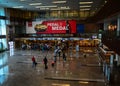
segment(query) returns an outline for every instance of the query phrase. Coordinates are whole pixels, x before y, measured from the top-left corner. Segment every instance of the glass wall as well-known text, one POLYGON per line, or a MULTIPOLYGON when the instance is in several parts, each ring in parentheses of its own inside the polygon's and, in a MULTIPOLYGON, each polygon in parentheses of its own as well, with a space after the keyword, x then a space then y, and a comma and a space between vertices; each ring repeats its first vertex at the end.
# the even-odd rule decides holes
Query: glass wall
POLYGON ((5 12, 3 7, 2 9, 0 6, 0 16, 5 16, 5 12))
POLYGON ((0 20, 0 29, 1 29, 0 33, 1 31, 0 35, 6 35, 6 27, 5 20, 1 19, 0 20))
POLYGON ((7 42, 6 38, 2 38, 0 39, 1 47, 3 50, 7 49, 7 42))
POLYGON ((2 51, 6 49, 7 49, 7 45, 6 34, 6 20, 3 20, 5 19, 1 17, 5 17, 5 12, 4 8, 0 8, 0 17, 1 15, 0 24, 0 51, 2 51))

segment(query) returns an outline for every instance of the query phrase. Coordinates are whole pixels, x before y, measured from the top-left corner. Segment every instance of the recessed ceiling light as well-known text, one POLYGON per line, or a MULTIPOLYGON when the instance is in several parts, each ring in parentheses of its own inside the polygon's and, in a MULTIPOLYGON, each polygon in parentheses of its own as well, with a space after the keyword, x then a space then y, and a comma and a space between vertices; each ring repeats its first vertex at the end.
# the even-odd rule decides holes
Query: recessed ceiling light
POLYGON ((52 86, 70 86, 70 84, 62 84, 52 83, 52 86))
POLYGON ((27 1, 25 0, 19 0, 22 1, 27 1))
POLYGON ((107 0, 105 0, 105 3, 107 3, 107 0))
POLYGON ((92 4, 93 2, 92 1, 88 2, 82 2, 84 1, 78 3, 81 4, 92 4))
POLYGON ((70 7, 60 7, 60 9, 70 9, 70 7))
POLYGON ((60 7, 56 8, 51 8, 51 10, 69 10, 71 8, 69 7, 60 7))
POLYGON ((58 4, 61 3, 66 3, 66 1, 53 1, 52 3, 58 4))
POLYGON ((80 6, 80 8, 84 8, 91 7, 90 5, 83 5, 85 6, 80 6))
POLYGON ((49 10, 49 8, 40 8, 40 10, 49 10))
POLYGON ((28 4, 31 5, 41 5, 43 3, 30 3, 32 4, 28 4))
POLYGON ((84 84, 88 84, 90 82, 81 81, 78 83, 84 84))
POLYGON ((25 6, 14 6, 16 7, 12 7, 15 8, 23 8, 25 6))
POLYGON ((60 8, 52 8, 49 10, 60 10, 60 8))
POLYGON ((47 8, 58 7, 55 5, 52 5, 48 6, 36 6, 36 8, 43 8, 47 7, 47 8))
POLYGON ((84 8, 86 9, 80 9, 80 11, 82 11, 91 10, 88 8, 84 8))

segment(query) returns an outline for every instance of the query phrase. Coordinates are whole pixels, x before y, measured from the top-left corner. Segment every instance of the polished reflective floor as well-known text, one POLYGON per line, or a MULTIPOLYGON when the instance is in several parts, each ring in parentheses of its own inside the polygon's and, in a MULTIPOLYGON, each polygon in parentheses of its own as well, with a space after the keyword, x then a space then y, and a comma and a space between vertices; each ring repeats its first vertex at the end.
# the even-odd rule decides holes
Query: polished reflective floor
POLYGON ((44 52, 37 50, 14 50, 14 55, 11 56, 10 52, 8 51, 1 53, 0 54, 0 86, 105 86, 105 81, 103 72, 99 62, 99 57, 97 53, 95 48, 79 48, 81 49, 80 52, 76 52, 75 50, 68 49, 70 50, 66 51, 67 60, 65 62, 62 57, 63 56, 59 57, 61 58, 57 57, 57 61, 54 67, 51 66, 51 63, 54 56, 54 51, 44 51, 44 52), (31 59, 34 55, 36 59, 38 64, 37 64, 36 68, 34 68, 32 67, 32 63, 31 59), (46 56, 48 60, 48 69, 45 69, 44 66, 42 59, 46 56), (86 54, 86 58, 84 58, 84 54, 86 54))

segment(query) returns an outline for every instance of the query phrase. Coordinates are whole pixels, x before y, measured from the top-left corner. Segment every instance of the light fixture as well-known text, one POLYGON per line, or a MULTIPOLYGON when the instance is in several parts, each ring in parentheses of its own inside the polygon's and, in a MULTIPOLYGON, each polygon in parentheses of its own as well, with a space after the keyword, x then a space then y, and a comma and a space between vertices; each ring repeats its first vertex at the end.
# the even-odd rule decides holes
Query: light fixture
POLYGON ((70 86, 70 84, 64 84, 52 83, 52 86, 70 86))
POLYGON ((19 0, 22 1, 27 1, 25 0, 19 0))
POLYGON ((105 3, 107 3, 107 0, 105 0, 105 3))
POLYGON ((79 81, 79 83, 84 84, 88 84, 90 82, 83 81, 79 81))
POLYGON ((70 9, 70 7, 61 7, 59 8, 64 10, 65 9, 70 9))
POLYGON ((85 6, 80 6, 80 8, 88 8, 92 6, 90 5, 83 5, 85 6))
POLYGON ((49 10, 49 8, 40 8, 40 10, 49 10))
POLYGON ((89 8, 83 8, 85 9, 80 9, 80 11, 86 11, 91 9, 89 8))
POLYGON ((67 7, 60 7, 56 8, 51 8, 51 10, 69 10, 71 8, 67 7))
POLYGON ((32 4, 28 4, 31 5, 41 5, 43 3, 30 3, 32 4))
POLYGON ((108 30, 109 30, 113 31, 117 29, 117 25, 113 25, 112 24, 108 25, 108 30))
POLYGON ((34 8, 47 8, 58 7, 55 5, 52 5, 48 6, 37 6, 34 8))
POLYGON ((66 1, 54 1, 51 3, 57 4, 62 3, 66 3, 66 1))
POLYGON ((15 8, 23 8, 25 6, 14 6, 16 7, 12 7, 15 8))
POLYGON ((92 1, 88 2, 82 2, 84 1, 78 3, 81 4, 92 4, 93 2, 92 1))
POLYGON ((60 10, 60 8, 52 8, 49 10, 60 10))

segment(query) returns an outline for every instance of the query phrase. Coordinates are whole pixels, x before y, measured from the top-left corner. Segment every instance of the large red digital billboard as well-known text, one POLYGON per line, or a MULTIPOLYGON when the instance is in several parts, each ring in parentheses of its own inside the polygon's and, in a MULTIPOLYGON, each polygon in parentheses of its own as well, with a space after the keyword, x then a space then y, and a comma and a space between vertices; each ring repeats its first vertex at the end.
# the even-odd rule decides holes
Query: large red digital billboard
MULTIPOLYGON (((35 21, 33 25, 32 23, 32 29, 33 27, 34 31, 35 32, 38 34, 50 34, 55 33, 53 34, 64 33, 69 33, 67 34, 72 33, 76 33, 76 21, 74 20, 51 20, 47 21, 43 21, 37 22, 35 24, 35 21)), ((29 22, 28 24, 28 28, 30 28, 31 26, 30 27, 31 23, 29 26, 29 22)))

